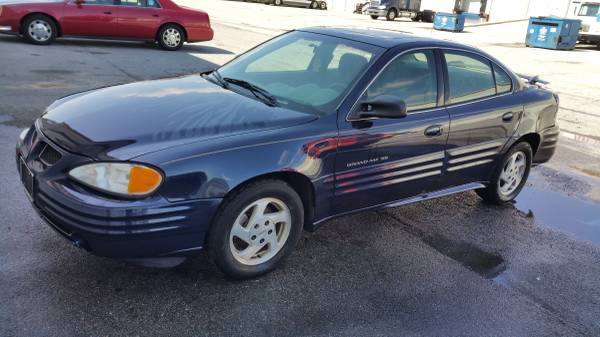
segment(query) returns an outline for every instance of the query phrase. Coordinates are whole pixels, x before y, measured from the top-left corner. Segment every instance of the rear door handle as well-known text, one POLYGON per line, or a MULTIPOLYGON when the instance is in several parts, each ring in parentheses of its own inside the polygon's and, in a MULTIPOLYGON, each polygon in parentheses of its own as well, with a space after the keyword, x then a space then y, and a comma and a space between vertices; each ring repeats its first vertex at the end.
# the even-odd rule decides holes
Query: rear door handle
POLYGON ((158 14, 154 14, 151 16, 155 17, 159 17, 159 15, 158 14))
POLYGON ((424 134, 425 136, 432 137, 441 135, 443 132, 443 127, 440 125, 432 125, 434 126, 430 126, 425 129, 424 134))
POLYGON ((509 122, 513 120, 514 116, 514 113, 512 112, 508 112, 506 113, 502 116, 502 120, 505 122, 509 122))
POLYGON ((107 14, 109 15, 113 13, 109 11, 106 11, 102 13, 107 14))

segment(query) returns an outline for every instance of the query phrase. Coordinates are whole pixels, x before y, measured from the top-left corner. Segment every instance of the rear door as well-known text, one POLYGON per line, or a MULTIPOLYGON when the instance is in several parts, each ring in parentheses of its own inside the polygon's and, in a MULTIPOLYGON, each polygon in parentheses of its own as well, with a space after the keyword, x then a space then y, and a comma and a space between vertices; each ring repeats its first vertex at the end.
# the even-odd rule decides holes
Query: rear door
POLYGON ((515 132, 523 112, 523 104, 513 93, 513 84, 509 75, 502 68, 481 55, 469 52, 452 50, 445 50, 443 60, 445 65, 446 83, 447 90, 445 99, 450 117, 450 132, 447 149, 447 164, 446 171, 443 181, 445 186, 454 186, 470 182, 485 181, 489 179, 493 167, 503 147, 515 132))
POLYGON ((348 117, 344 116, 338 123, 340 130, 340 139, 336 161, 335 190, 335 209, 340 213, 391 202, 437 189, 442 171, 445 149, 449 127, 449 116, 443 105, 443 83, 439 70, 441 66, 436 56, 437 51, 430 49, 422 49, 400 53, 386 65, 362 95, 348 117), (402 118, 376 118, 362 119, 353 117, 356 110, 360 108, 361 103, 371 100, 380 95, 392 95, 404 100, 407 105, 407 116, 402 118))
POLYGON ((119 5, 116 12, 118 19, 118 34, 120 37, 136 39, 155 39, 159 27, 162 19, 163 11, 159 4, 158 0, 116 0, 119 5))
POLYGON ((64 14, 60 22, 63 35, 98 37, 109 37, 114 36, 117 32, 117 17, 115 12, 117 8, 113 0, 85 0, 84 2, 76 3, 75 0, 70 0, 66 3, 64 14))

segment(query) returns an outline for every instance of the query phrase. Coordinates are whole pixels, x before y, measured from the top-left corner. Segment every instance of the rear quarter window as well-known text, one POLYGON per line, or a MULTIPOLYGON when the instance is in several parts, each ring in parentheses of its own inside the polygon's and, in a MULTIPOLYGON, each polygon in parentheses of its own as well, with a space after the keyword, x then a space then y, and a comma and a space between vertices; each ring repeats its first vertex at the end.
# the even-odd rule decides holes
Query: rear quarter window
POLYGON ((498 94, 506 93, 512 91, 512 81, 509 75, 505 72, 498 66, 494 64, 493 66, 496 84, 496 89, 498 94))

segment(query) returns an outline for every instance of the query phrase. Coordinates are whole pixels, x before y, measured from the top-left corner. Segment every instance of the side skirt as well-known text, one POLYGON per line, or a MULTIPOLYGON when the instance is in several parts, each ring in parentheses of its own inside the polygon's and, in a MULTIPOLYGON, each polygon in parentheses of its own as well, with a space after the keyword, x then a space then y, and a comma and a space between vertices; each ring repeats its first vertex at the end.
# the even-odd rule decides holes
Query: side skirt
POLYGON ((412 197, 377 205, 367 207, 329 216, 314 222, 309 230, 314 231, 318 226, 324 222, 332 219, 338 217, 360 212, 370 210, 396 207, 410 204, 431 199, 433 199, 467 191, 483 188, 485 188, 484 184, 480 182, 470 183, 449 188, 422 194, 412 197))

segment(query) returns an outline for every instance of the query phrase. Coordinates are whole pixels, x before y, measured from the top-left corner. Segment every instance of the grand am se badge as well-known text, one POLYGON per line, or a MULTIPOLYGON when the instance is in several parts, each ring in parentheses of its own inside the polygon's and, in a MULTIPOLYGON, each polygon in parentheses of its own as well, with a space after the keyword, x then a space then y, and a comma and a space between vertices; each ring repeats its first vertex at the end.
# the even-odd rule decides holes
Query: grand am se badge
POLYGON ((346 166, 348 168, 359 166, 367 165, 368 164, 373 164, 381 161, 385 161, 389 160, 389 156, 384 156, 380 157, 377 157, 364 160, 360 161, 352 162, 347 163, 346 166))

